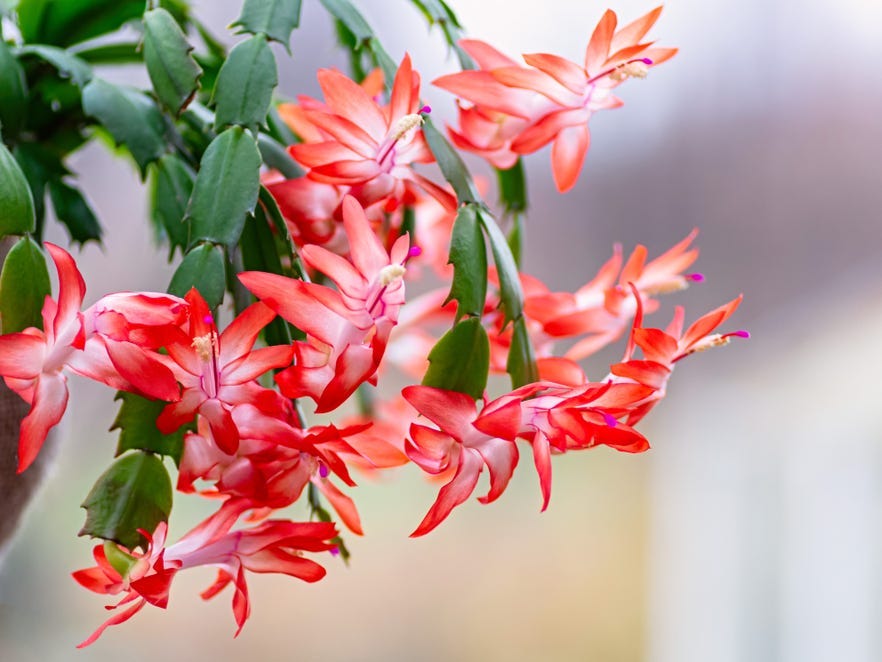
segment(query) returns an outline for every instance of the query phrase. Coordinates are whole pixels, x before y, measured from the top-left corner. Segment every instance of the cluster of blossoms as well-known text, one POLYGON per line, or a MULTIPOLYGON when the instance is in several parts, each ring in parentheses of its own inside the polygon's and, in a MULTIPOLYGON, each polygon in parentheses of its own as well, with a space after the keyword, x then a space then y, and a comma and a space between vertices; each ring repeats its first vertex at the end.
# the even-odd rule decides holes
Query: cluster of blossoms
MULTIPOLYGON (((268 170, 264 181, 277 201, 312 281, 250 270, 237 278, 256 299, 219 332, 214 313, 195 288, 182 298, 160 293, 114 293, 82 311, 85 287, 72 257, 60 247, 45 243, 59 275, 58 298, 45 300, 42 328, 0 336, 0 375, 32 408, 20 427, 19 471, 27 469, 66 408, 68 371, 165 404, 154 424, 165 435, 186 427, 177 488, 219 500, 219 510, 175 543, 166 546, 167 523, 140 532, 145 542, 138 550, 111 541, 95 548, 96 565, 73 575, 87 589, 120 597, 115 614, 82 644, 92 643, 106 627, 126 621, 147 604, 165 608, 174 575, 190 566, 215 566, 220 575, 202 595, 207 599, 232 583, 234 616, 240 629, 250 613, 245 570, 319 580, 326 571, 302 553, 338 553, 340 533, 331 522, 297 523, 271 517, 309 492, 323 495, 351 533, 363 533, 354 502, 338 485, 355 486, 350 470, 374 471, 413 463, 443 483, 435 501, 412 535, 428 534, 472 494, 486 465, 490 490, 478 500, 487 504, 502 495, 519 460, 519 441, 530 445, 545 509, 551 494, 551 455, 603 445, 625 452, 644 452, 650 444, 634 426, 664 397, 668 380, 678 360, 747 332, 716 333, 740 303, 740 297, 685 326, 681 307, 665 330, 644 326, 644 315, 658 308, 657 295, 682 289, 703 276, 687 272, 697 257, 693 233, 655 260, 639 245, 626 261, 619 247, 594 278, 574 293, 552 291, 532 275, 520 274, 524 327, 535 356, 535 379, 493 399, 427 385, 406 386, 397 398, 374 404, 372 412, 342 417, 335 425, 307 425, 298 400, 311 399, 316 413, 333 412, 391 367, 420 379, 439 334, 459 321, 463 313, 442 287, 407 301, 404 286, 419 275, 451 276, 448 249, 458 207, 455 194, 411 168, 435 160, 421 129, 428 108, 420 102, 420 79, 406 55, 397 71, 386 105, 382 103, 382 76, 372 73, 360 85, 337 71, 323 70, 318 75, 325 101, 305 97, 278 109, 301 142, 290 147, 290 155, 306 169, 306 176, 292 180, 268 170), (578 362, 626 335, 624 357, 600 380, 590 380, 578 362), (277 315, 299 332, 291 344, 260 344, 261 332, 277 315), (274 387, 264 378, 274 370, 274 387)), ((595 110, 621 105, 611 90, 629 77, 640 77, 676 52, 640 42, 659 15, 659 8, 616 32, 616 15, 607 11, 589 41, 584 67, 550 54, 527 55, 523 67, 479 40, 461 43, 481 68, 443 77, 435 83, 464 99, 458 127, 449 129, 453 143, 503 168, 552 141, 553 171, 560 191, 574 185, 588 145, 587 120, 595 110)), ((492 271, 485 303, 475 318, 489 338, 489 371, 503 374, 515 338, 504 308, 501 277, 492 271)))

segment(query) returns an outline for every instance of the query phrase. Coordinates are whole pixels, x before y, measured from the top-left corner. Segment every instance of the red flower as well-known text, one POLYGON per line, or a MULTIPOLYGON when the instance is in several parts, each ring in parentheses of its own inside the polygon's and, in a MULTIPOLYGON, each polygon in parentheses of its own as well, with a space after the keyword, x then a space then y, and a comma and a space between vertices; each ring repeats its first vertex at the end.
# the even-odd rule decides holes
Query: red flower
POLYGON ((250 612, 245 571, 284 574, 310 582, 319 581, 325 574, 324 568, 314 561, 302 557, 302 551, 318 552, 332 550, 335 545, 329 541, 338 534, 332 523, 296 523, 284 520, 269 520, 249 529, 232 530, 240 516, 252 506, 246 499, 228 499, 219 510, 171 546, 164 548, 167 529, 165 522, 160 523, 152 537, 147 534, 149 545, 145 553, 140 554, 111 543, 94 547, 94 556, 98 566, 74 572, 73 578, 91 591, 110 595, 125 593, 121 601, 107 609, 115 609, 123 605, 132 605, 111 617, 77 647, 85 647, 96 641, 106 628, 127 621, 148 603, 163 609, 167 607, 171 582, 179 570, 200 566, 218 567, 218 579, 200 595, 205 599, 213 597, 230 583, 234 584, 233 610, 239 634, 250 612))
POLYGON ((172 432, 193 419, 197 413, 208 421, 214 438, 223 451, 230 453, 237 449, 239 435, 231 411, 237 404, 250 403, 274 416, 283 410, 278 393, 261 387, 254 380, 268 370, 291 364, 294 349, 290 346, 276 346, 252 349, 261 329, 275 317, 275 312, 259 302, 247 308, 219 335, 209 308, 195 287, 186 296, 190 308, 189 333, 178 330, 174 341, 167 344, 168 355, 166 363, 183 387, 180 400, 168 405, 156 420, 157 427, 164 433, 172 432))
POLYGON ((85 284, 71 255, 59 247, 46 242, 46 248, 55 263, 59 280, 58 301, 47 296, 42 309, 43 330, 32 327, 21 332, 0 336, 0 372, 9 388, 17 392, 32 407, 20 427, 18 472, 24 471, 36 458, 49 430, 59 422, 65 411, 68 398, 67 378, 63 372, 65 368, 116 388, 168 400, 178 398, 178 388, 171 373, 157 360, 129 341, 128 332, 140 323, 144 330, 160 318, 137 320, 139 316, 155 314, 158 307, 168 312, 161 324, 172 323, 184 310, 183 301, 159 294, 153 305, 127 306, 126 302, 143 294, 122 294, 113 299, 105 298, 84 314, 80 311, 85 293, 85 284), (101 331, 109 331, 103 323, 115 315, 114 329, 121 334, 118 339, 102 336, 101 331), (111 310, 110 304, 120 304, 121 313, 111 310))
POLYGON ((277 374, 276 379, 283 393, 292 398, 307 396, 316 400, 319 412, 330 411, 338 406, 355 391, 358 385, 374 377, 404 299, 404 266, 411 255, 408 236, 401 236, 388 253, 373 232, 362 208, 354 198, 347 196, 343 203, 344 228, 349 241, 351 262, 319 246, 306 246, 301 253, 305 262, 330 278, 338 289, 262 272, 246 272, 239 274, 240 281, 256 296, 285 319, 307 334, 307 341, 295 342, 295 365, 277 374))
POLYGON ((518 450, 513 441, 497 438, 478 429, 472 424, 477 415, 475 402, 469 395, 425 386, 410 386, 401 391, 404 398, 421 414, 437 425, 438 430, 414 423, 410 428, 410 437, 405 448, 409 458, 428 473, 436 474, 455 469, 454 477, 442 487, 434 504, 415 531, 410 536, 415 537, 424 535, 440 524, 454 508, 464 502, 475 489, 480 474, 486 464, 490 475, 490 488, 488 494, 478 500, 483 503, 490 503, 499 497, 506 487, 518 462, 518 450))
POLYGON ((434 161, 419 128, 422 122, 421 113, 429 111, 419 101, 420 78, 418 73, 412 70, 410 58, 406 54, 400 65, 393 84, 389 105, 381 108, 363 88, 339 72, 323 69, 318 72, 318 80, 324 94, 327 109, 301 108, 301 115, 315 130, 301 130, 303 143, 292 145, 289 150, 293 158, 309 169, 308 177, 316 182, 353 187, 349 191, 365 208, 381 200, 391 201, 393 208, 402 201, 407 190, 416 187, 425 191, 450 208, 455 207, 455 201, 447 191, 412 170, 412 163, 430 163, 434 161))
MULTIPOLYGON (((462 133, 468 139, 460 140, 453 134, 460 147, 491 157, 503 149, 518 154, 529 154, 552 142, 552 168, 558 191, 565 192, 574 185, 582 166, 590 141, 587 123, 594 111, 621 106, 622 102, 610 91, 629 77, 645 77, 648 68, 664 62, 676 53, 676 49, 653 47, 651 42, 639 43, 659 17, 660 6, 616 32, 617 17, 608 9, 593 32, 581 65, 552 54, 540 53, 524 55, 528 68, 511 62, 502 64, 506 58, 485 44, 479 44, 484 51, 495 53, 486 72, 465 72, 443 77, 434 83, 472 102, 476 110, 466 115, 462 133), (503 133, 499 113, 528 121, 527 127, 510 120, 503 133), (486 85, 488 74, 500 85, 486 85), (539 97, 524 97, 525 90, 539 97)), ((476 50, 475 42, 467 43, 471 50, 476 50)))

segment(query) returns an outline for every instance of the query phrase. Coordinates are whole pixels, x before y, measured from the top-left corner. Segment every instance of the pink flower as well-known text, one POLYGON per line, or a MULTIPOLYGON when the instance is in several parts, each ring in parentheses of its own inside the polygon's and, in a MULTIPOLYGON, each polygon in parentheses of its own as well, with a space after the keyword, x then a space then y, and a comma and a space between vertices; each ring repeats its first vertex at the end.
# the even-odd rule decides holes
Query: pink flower
POLYGON ((333 550, 334 544, 330 541, 338 534, 332 523, 296 523, 284 520, 269 520, 249 529, 231 530, 237 521, 252 505, 245 499, 228 499, 218 511, 169 547, 165 547, 167 523, 160 523, 151 537, 144 532, 149 544, 143 555, 110 542, 94 547, 96 566, 73 573, 74 579, 90 590, 108 595, 125 594, 119 602, 107 609, 130 605, 113 616, 77 647, 85 647, 96 641, 107 627, 124 622, 132 617, 148 603, 163 609, 167 607, 171 582, 178 571, 197 566, 215 566, 218 570, 218 576, 215 582, 201 594, 205 600, 213 597, 230 584, 234 585, 233 609, 238 635, 249 615, 250 609, 245 571, 284 574, 310 582, 319 581, 325 574, 324 568, 314 561, 302 557, 302 551, 317 552, 333 550))
POLYGON ((178 330, 175 340, 167 344, 168 356, 165 361, 183 387, 180 400, 169 404, 158 417, 156 425, 166 435, 193 419, 197 413, 208 421, 213 437, 223 451, 230 453, 235 451, 239 440, 239 434, 231 411, 237 404, 250 403, 274 416, 284 409, 278 394, 257 384, 254 380, 268 370, 291 364, 294 349, 290 346, 276 346, 252 349, 261 329, 275 317, 275 313, 266 306, 258 302, 247 308, 219 335, 209 308, 195 287, 186 296, 190 308, 189 333, 178 330))
MULTIPOLYGON (((50 429, 58 423, 64 414, 68 399, 66 369, 117 388, 169 400, 178 399, 178 388, 171 373, 156 359, 132 342, 127 334, 135 333, 129 317, 138 317, 132 309, 122 304, 122 312, 113 312, 110 308, 94 307, 84 315, 81 311, 86 286, 71 255, 59 247, 47 242, 45 246, 56 266, 59 280, 58 301, 47 296, 42 309, 43 330, 32 327, 21 332, 0 336, 0 373, 9 387, 32 406, 20 427, 18 473, 24 471, 36 458, 50 429), (115 315, 114 329, 121 335, 117 339, 101 336, 105 315, 115 315)), ((168 322, 173 322, 183 308, 181 301, 167 296, 159 300, 158 306, 169 310, 168 322)), ((136 298, 142 294, 118 295, 114 303, 123 304, 125 297, 136 298)), ((155 306, 141 306, 140 313, 155 312, 155 306)))
POLYGON ((389 106, 381 107, 362 87, 337 71, 324 69, 319 71, 318 80, 324 94, 327 109, 301 108, 302 117, 311 125, 311 129, 300 131, 304 141, 289 148, 292 157, 309 170, 307 174, 310 179, 325 184, 351 186, 350 192, 365 208, 381 200, 390 201, 393 208, 403 200, 406 191, 414 187, 424 190, 449 208, 455 207, 455 201, 447 191, 412 170, 412 163, 430 163, 434 161, 419 128, 422 122, 421 113, 429 111, 419 101, 420 76, 412 68, 409 56, 405 55, 400 65, 393 84, 389 106))
POLYGON ((631 337, 623 361, 610 367, 610 379, 617 382, 631 382, 651 387, 654 391, 628 414, 627 420, 629 424, 637 424, 665 395, 667 383, 677 362, 691 354, 727 344, 734 338, 749 338, 750 334, 743 330, 723 334, 713 333, 739 306, 743 298, 740 294, 737 298, 707 313, 683 331, 684 309, 678 306, 672 321, 666 330, 642 327, 643 313, 642 306, 638 306, 631 337), (632 358, 636 347, 641 347, 644 357, 642 361, 632 358))
POLYGON ((514 443, 483 432, 472 425, 477 415, 475 402, 469 395, 425 386, 409 386, 402 391, 402 395, 419 413, 438 426, 438 429, 412 423, 406 449, 409 458, 431 475, 455 469, 454 477, 442 487, 434 504, 411 536, 415 537, 425 535, 441 523, 455 507, 464 502, 474 490, 481 472, 486 464, 490 475, 490 488, 488 494, 478 500, 483 503, 490 503, 499 497, 506 487, 518 462, 518 450, 514 443))
POLYGON ((404 300, 404 284, 405 264, 412 254, 407 236, 400 237, 388 253, 373 232, 362 208, 354 198, 347 196, 343 203, 344 228, 349 241, 351 262, 319 246, 305 246, 301 256, 309 266, 325 274, 337 285, 337 289, 263 272, 246 272, 239 274, 240 281, 258 298, 282 317, 307 334, 307 340, 295 342, 295 365, 277 374, 276 380, 284 394, 293 398, 305 396, 315 399, 319 412, 331 411, 348 398, 360 384, 373 379, 404 300))
MULTIPOLYGON (((513 63, 487 45, 478 43, 483 50, 494 55, 487 60, 489 71, 465 72, 444 77, 435 83, 474 103, 474 111, 465 115, 462 134, 465 140, 454 138, 460 147, 478 152, 500 165, 500 153, 529 154, 552 142, 552 168, 558 190, 564 192, 573 187, 581 169, 590 140, 587 123, 594 112, 623 105, 610 91, 629 77, 644 78, 648 68, 664 62, 676 53, 676 49, 653 47, 651 42, 639 43, 656 21, 661 11, 660 6, 616 32, 617 16, 608 9, 596 27, 588 44, 583 64, 578 64, 553 54, 540 53, 523 55, 527 68, 513 63), (525 126, 517 121, 500 118, 499 114, 527 121, 525 126), (492 77, 499 85, 487 85, 487 76, 492 77), (535 95, 525 97, 525 92, 535 95)), ((473 42, 465 44, 473 51, 477 46, 473 42)))

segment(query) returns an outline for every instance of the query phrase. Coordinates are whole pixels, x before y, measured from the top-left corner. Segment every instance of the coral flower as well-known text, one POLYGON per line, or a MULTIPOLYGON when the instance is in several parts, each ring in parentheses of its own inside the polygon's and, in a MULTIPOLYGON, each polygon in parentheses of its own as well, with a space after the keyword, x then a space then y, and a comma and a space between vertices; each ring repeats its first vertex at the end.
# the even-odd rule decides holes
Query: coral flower
POLYGON ((420 76, 412 68, 409 56, 404 56, 394 80, 389 105, 381 108, 362 87, 341 73, 331 70, 319 70, 318 77, 328 110, 302 108, 302 114, 319 132, 309 131, 304 142, 289 147, 292 157, 308 169, 308 177, 316 182, 353 187, 349 191, 365 208, 381 200, 389 201, 393 208, 402 201, 407 190, 416 187, 425 191, 450 208, 455 207, 455 200, 447 191, 412 170, 412 163, 432 163, 434 159, 419 128, 423 121, 421 113, 430 111, 419 102, 420 76))
POLYGON ((307 334, 307 342, 296 342, 295 365, 275 376, 283 393, 292 398, 307 396, 316 400, 319 412, 330 411, 338 406, 355 391, 358 385, 373 378, 383 355, 392 329, 397 322, 399 309, 404 302, 404 277, 406 260, 417 253, 409 249, 409 236, 400 236, 388 253, 373 232, 362 208, 353 197, 347 196, 343 203, 344 228, 349 241, 351 262, 319 246, 306 246, 302 253, 305 262, 330 278, 338 286, 337 290, 321 285, 261 272, 242 272, 238 277, 246 288, 285 319, 307 334))
MULTIPOLYGON (((121 333, 131 325, 125 314, 139 312, 149 315, 157 308, 149 304, 137 306, 137 311, 124 303, 141 295, 118 295, 103 306, 96 305, 85 315, 80 311, 85 293, 85 284, 72 256, 61 248, 47 242, 46 247, 58 271, 59 289, 57 301, 47 296, 42 309, 43 330, 32 327, 21 332, 0 336, 0 372, 7 385, 31 405, 31 410, 21 423, 18 453, 18 472, 24 471, 36 458, 50 429, 58 423, 64 414, 68 399, 66 369, 117 388, 168 400, 178 399, 178 390, 172 374, 158 360, 152 359, 140 348, 123 337, 119 340, 105 339, 95 329, 97 319, 104 314, 116 316, 115 329, 121 333), (122 313, 110 311, 107 307, 111 303, 121 304, 122 313)), ((171 306, 180 308, 181 300, 157 294, 159 307, 171 306)), ((175 319, 178 313, 173 310, 164 322, 175 319)))
POLYGON ((443 77, 434 83, 473 103, 476 111, 465 115, 462 136, 471 136, 465 141, 454 138, 460 146, 481 153, 502 166, 498 151, 504 148, 516 154, 530 154, 552 142, 552 170, 558 190, 564 193, 574 185, 582 166, 590 141, 588 121, 595 111, 619 107, 623 103, 610 91, 628 78, 644 78, 648 68, 669 60, 677 49, 653 47, 651 42, 640 42, 662 13, 659 7, 617 31, 617 18, 614 12, 607 10, 594 30, 587 47, 583 63, 579 64, 553 54, 539 53, 523 55, 527 67, 514 64, 497 64, 477 76, 491 76, 500 86, 484 86, 473 71, 443 77), (498 113, 528 121, 521 130, 517 122, 502 123, 498 113), (525 100, 523 92, 531 92, 541 98, 525 100), (495 137, 476 138, 482 132, 495 137), (536 106, 547 107, 537 113, 536 106))
POLYGON ((269 370, 291 364, 294 349, 288 345, 252 349, 261 329, 275 317, 275 312, 258 302, 245 310, 219 335, 208 306, 195 287, 185 296, 190 305, 189 334, 179 330, 175 341, 167 345, 168 355, 166 363, 183 387, 180 400, 166 406, 155 423, 161 432, 169 434, 194 418, 197 413, 207 419, 215 440, 225 453, 235 452, 240 437, 231 412, 237 404, 250 403, 274 414, 279 401, 278 393, 261 387, 253 380, 269 370))
POLYGON ((165 548, 167 525, 162 521, 152 535, 144 533, 150 544, 144 554, 134 553, 110 542, 94 547, 96 566, 73 573, 74 579, 90 591, 111 595, 125 593, 121 601, 107 608, 112 610, 124 605, 129 607, 110 618, 77 647, 82 648, 95 642, 107 627, 127 621, 148 603, 163 609, 167 607, 172 580, 177 572, 191 567, 212 566, 218 568, 218 580, 201 594, 204 599, 212 598, 230 583, 234 584, 233 609, 238 635, 249 615, 250 609, 245 571, 285 574, 309 582, 319 581, 325 574, 324 568, 314 561, 302 557, 302 551, 318 552, 331 550, 335 546, 330 541, 337 533, 333 523, 298 523, 282 520, 270 520, 250 529, 231 530, 241 515, 253 506, 245 499, 227 499, 218 511, 185 535, 175 544, 165 548))

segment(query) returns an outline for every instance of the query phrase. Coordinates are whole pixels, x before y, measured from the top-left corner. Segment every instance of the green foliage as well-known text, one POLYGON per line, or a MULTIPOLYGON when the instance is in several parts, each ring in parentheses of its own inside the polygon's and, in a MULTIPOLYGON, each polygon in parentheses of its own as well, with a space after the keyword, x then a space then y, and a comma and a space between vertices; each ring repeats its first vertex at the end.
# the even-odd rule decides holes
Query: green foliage
POLYGON ((462 26, 454 12, 444 0, 411 0, 412 4, 418 8, 430 24, 439 26, 448 44, 455 52, 463 69, 473 69, 477 66, 466 51, 459 46, 458 42, 462 35, 462 26))
POLYGON ((519 158, 512 167, 506 170, 496 169, 500 201, 506 213, 522 213, 526 211, 528 205, 526 183, 522 160, 519 158))
POLYGON ((299 26, 301 6, 301 0, 245 0, 240 16, 232 25, 252 34, 264 34, 268 39, 277 41, 283 44, 290 54, 290 37, 293 29, 299 26))
POLYGON ((23 40, 28 43, 39 43, 65 47, 115 31, 127 22, 140 17, 144 9, 144 0, 19 0, 17 8, 19 23, 23 40))
POLYGON ((302 177, 304 173, 302 169, 291 157, 285 147, 270 136, 261 132, 258 136, 258 145, 263 161, 266 165, 279 171, 287 179, 302 177))
POLYGON ((168 520, 172 505, 172 484, 166 468, 156 455, 135 451, 122 456, 111 465, 99 478, 82 504, 87 512, 86 521, 79 534, 115 541, 131 549, 146 542, 137 529, 142 529, 152 533, 158 523, 168 520))
POLYGON ((92 70, 88 63, 76 55, 66 50, 54 46, 40 45, 25 45, 19 49, 19 55, 24 56, 34 56, 49 64, 57 70, 63 77, 68 78, 78 87, 82 88, 93 78, 92 70))
POLYGON ((59 179, 68 174, 58 155, 49 150, 43 144, 20 142, 15 146, 14 155, 26 178, 33 195, 34 208, 36 219, 38 237, 45 213, 45 193, 48 182, 54 179, 59 179))
POLYGON ((150 197, 151 203, 151 214, 153 222, 168 239, 173 254, 175 248, 179 246, 183 252, 188 244, 188 227, 183 221, 189 200, 194 187, 195 173, 185 162, 175 155, 167 154, 158 160, 152 168, 150 197))
POLYGON ((0 321, 2 321, 2 333, 15 333, 29 327, 42 328, 41 311, 46 295, 50 294, 50 281, 44 257, 38 245, 28 236, 23 236, 11 249, 7 255, 0 273, 0 321))
POLYGON ((523 296, 517 266, 505 236, 494 219, 489 213, 482 209, 478 215, 482 226, 490 243, 491 250, 497 270, 500 284, 500 296, 506 323, 521 318, 523 311, 523 296))
MULTIPOLYGON (((382 69, 387 85, 391 85, 398 67, 385 50, 362 15, 349 0, 320 0, 326 9, 339 23, 345 30, 338 29, 338 35, 346 38, 341 40, 343 44, 348 46, 353 54, 353 61, 357 61, 357 55, 363 47, 369 51, 375 64, 382 69)), ((359 69, 363 72, 363 68, 359 65, 359 69)))
POLYGON ((164 123, 160 111, 152 100, 140 91, 128 87, 116 85, 95 77, 83 89, 82 104, 86 114, 95 118, 106 128, 117 144, 126 146, 138 165, 144 178, 147 165, 161 157, 167 148, 164 123))
POLYGON ((363 17, 351 3, 346 0, 321 0, 321 2, 328 12, 341 22, 354 37, 356 41, 356 47, 366 43, 373 37, 373 31, 363 17))
POLYGON ((6 43, 0 37, 0 101, 0 127, 7 137, 18 132, 22 126, 27 106, 27 86, 23 68, 6 43))
POLYGON ((470 175, 463 161, 447 140, 428 118, 421 129, 429 147, 436 159, 444 177, 452 186, 460 203, 479 202, 480 198, 475 188, 470 175))
POLYGON ((196 246, 188 252, 174 274, 168 289, 170 294, 183 297, 193 286, 199 291, 209 306, 215 310, 222 302, 225 292, 225 264, 223 247, 205 243, 196 246))
POLYGON ((221 68, 215 88, 214 99, 216 103, 215 129, 219 130, 228 125, 240 125, 255 131, 264 123, 278 78, 275 58, 264 35, 259 34, 237 44, 231 51, 226 61, 221 68))
POLYGON ((260 153, 252 137, 243 128, 236 126, 224 131, 213 140, 203 156, 186 216, 191 222, 191 243, 204 240, 219 244, 232 245, 237 243, 247 216, 253 213, 258 198, 259 186, 260 153))
POLYGON ((428 358, 430 365, 422 381, 423 385, 465 393, 476 399, 481 398, 485 390, 489 371, 490 351, 489 339, 480 319, 474 316, 458 323, 443 336, 430 352, 428 358))
POLYGON ((460 207, 453 228, 449 253, 450 257, 449 262, 454 265, 454 274, 451 290, 444 304, 452 300, 457 300, 457 322, 464 315, 481 317, 486 299, 487 283, 487 258, 485 242, 474 205, 469 204, 460 207))
POLYGON ((512 340, 505 368, 511 377, 513 389, 524 385, 538 381, 539 377, 536 361, 532 345, 530 341, 524 317, 520 317, 514 322, 512 340))
POLYGON ((142 63, 143 59, 139 43, 134 42, 121 42, 86 48, 77 48, 74 52, 78 58, 92 65, 116 65, 142 63))
POLYGON ((144 31, 143 53, 146 66, 154 89, 160 101, 176 116, 185 108, 196 92, 202 70, 191 55, 192 47, 178 24, 169 12, 161 8, 146 12, 143 19, 144 31))
POLYGON ((115 399, 123 401, 110 430, 120 429, 120 434, 116 451, 117 457, 130 450, 141 450, 171 457, 177 466, 180 462, 183 449, 183 440, 187 427, 183 426, 175 432, 167 435, 160 432, 156 426, 156 419, 168 403, 160 400, 151 400, 132 393, 119 392, 115 399))
POLYGON ((100 242, 102 231, 97 218, 89 205, 79 190, 59 180, 49 180, 48 185, 49 193, 57 219, 66 226, 70 234, 72 241, 82 244, 91 239, 100 242))
POLYGON ((20 234, 34 232, 36 228, 36 221, 33 198, 26 177, 12 154, 2 142, 0 142, 0 237, 12 234, 20 234))

